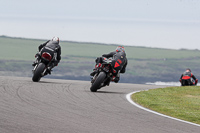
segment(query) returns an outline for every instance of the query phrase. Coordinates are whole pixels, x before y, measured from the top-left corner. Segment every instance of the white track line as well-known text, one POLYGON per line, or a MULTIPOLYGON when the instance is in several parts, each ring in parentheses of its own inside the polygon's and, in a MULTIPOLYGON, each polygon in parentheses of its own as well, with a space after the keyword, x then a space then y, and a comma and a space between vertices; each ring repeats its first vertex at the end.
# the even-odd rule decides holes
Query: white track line
POLYGON ((144 110, 155 114, 158 115, 168 118, 179 121, 185 123, 190 124, 195 126, 199 126, 200 128, 200 125, 198 124, 197 124, 190 122, 179 119, 165 115, 154 111, 148 109, 141 106, 137 104, 131 99, 131 95, 137 92, 140 92, 138 91, 134 92, 132 92, 126 95, 126 99, 132 104, 137 107, 144 110))

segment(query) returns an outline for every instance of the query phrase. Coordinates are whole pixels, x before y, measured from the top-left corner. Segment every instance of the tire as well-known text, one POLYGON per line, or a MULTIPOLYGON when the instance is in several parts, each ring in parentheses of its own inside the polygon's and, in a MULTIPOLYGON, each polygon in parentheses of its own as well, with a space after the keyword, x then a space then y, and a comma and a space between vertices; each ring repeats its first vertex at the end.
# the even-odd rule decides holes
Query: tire
POLYGON ((102 84, 106 76, 106 73, 104 72, 100 72, 100 73, 92 85, 90 89, 92 93, 93 92, 95 92, 100 88, 101 82, 102 84))
POLYGON ((189 79, 190 80, 182 80, 182 81, 181 85, 184 86, 194 86, 196 84, 192 84, 194 83, 189 79))
POLYGON ((181 86, 185 86, 185 81, 182 80, 181 82, 181 86))
POLYGON ((42 75, 41 75, 43 72, 45 68, 45 64, 41 63, 40 63, 36 69, 33 74, 32 81, 37 82, 41 79, 42 75))

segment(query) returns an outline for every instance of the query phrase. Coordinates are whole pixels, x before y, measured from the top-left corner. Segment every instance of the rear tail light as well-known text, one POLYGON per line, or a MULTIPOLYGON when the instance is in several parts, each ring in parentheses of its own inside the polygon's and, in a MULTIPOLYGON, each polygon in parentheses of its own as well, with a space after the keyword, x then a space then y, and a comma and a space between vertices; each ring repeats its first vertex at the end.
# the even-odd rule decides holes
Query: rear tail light
POLYGON ((51 61, 52 58, 50 54, 46 52, 45 51, 42 55, 42 58, 47 59, 45 60, 51 61))

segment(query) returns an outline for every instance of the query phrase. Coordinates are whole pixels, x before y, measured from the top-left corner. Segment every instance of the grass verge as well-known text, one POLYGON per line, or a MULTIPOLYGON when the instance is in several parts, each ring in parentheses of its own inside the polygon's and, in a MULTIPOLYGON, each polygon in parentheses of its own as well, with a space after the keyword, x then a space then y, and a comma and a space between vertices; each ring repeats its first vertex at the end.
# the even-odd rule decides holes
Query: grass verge
POLYGON ((198 86, 189 86, 185 87, 171 87, 155 89, 150 90, 146 91, 142 91, 134 94, 131 97, 135 102, 145 107, 160 113, 177 118, 198 124, 200 124, 200 87, 198 86))

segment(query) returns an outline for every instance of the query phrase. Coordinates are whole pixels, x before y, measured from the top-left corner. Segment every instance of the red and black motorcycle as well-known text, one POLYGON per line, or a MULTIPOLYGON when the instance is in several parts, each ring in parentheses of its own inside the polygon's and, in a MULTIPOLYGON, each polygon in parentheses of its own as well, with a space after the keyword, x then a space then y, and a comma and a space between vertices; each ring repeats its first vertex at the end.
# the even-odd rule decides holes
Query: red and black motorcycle
POLYGON ((45 76, 45 75, 49 74, 49 67, 54 59, 56 59, 56 57, 57 53, 53 50, 47 47, 45 48, 43 48, 40 53, 36 54, 35 59, 36 57, 36 66, 35 64, 33 71, 32 69, 33 74, 32 81, 36 82, 40 81, 41 77, 45 76))
POLYGON ((181 86, 193 86, 197 85, 198 81, 198 79, 194 80, 192 77, 188 76, 184 76, 179 80, 181 84, 181 86))
POLYGON ((95 92, 99 89, 107 85, 109 85, 110 82, 115 80, 116 76, 117 75, 119 74, 122 66, 121 67, 122 61, 120 59, 116 60, 114 60, 111 58, 107 59, 109 58, 103 58, 103 63, 99 63, 97 67, 97 71, 93 77, 92 79, 91 77, 91 86, 90 88, 91 92, 95 92))

